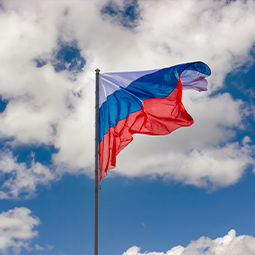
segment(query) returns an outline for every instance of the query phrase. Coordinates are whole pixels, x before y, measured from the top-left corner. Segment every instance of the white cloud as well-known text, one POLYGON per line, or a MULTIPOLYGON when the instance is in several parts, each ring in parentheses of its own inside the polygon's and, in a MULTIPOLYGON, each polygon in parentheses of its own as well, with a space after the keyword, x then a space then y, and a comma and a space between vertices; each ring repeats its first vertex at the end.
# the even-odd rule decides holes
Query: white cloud
MULTIPOLYGON (((37 184, 45 184, 67 172, 72 174, 83 173, 93 176, 94 150, 94 71, 98 66, 102 72, 128 70, 152 69, 197 60, 205 61, 212 69, 212 75, 209 79, 209 92, 201 93, 185 92, 183 100, 185 106, 194 118, 195 123, 192 127, 180 129, 169 136, 157 137, 136 136, 134 141, 117 158, 118 173, 128 176, 160 175, 166 178, 172 178, 178 181, 199 186, 207 186, 207 182, 214 187, 224 187, 237 182, 244 173, 245 168, 253 162, 252 147, 241 143, 235 143, 235 129, 245 130, 245 118, 250 112, 249 106, 245 106, 241 100, 235 100, 227 93, 210 98, 210 92, 223 87, 226 74, 242 64, 252 61, 248 53, 255 42, 255 33, 253 27, 255 20, 255 1, 235 1, 226 5, 224 1, 139 1, 141 19, 132 30, 122 27, 119 23, 113 24, 111 20, 104 20, 100 15, 100 9, 107 1, 12 1, 4 0, 0 18, 0 31, 2 36, 0 50, 1 57, 0 68, 0 96, 9 102, 4 112, 0 114, 0 138, 11 139, 8 145, 10 149, 20 145, 52 145, 59 150, 53 157, 53 163, 50 169, 38 163, 33 163, 30 169, 18 163, 4 152, 2 158, 9 157, 12 164, 19 170, 16 178, 7 180, 3 187, 10 191, 2 193, 2 197, 17 197, 20 192, 35 192, 37 184), (78 74, 77 80, 69 79, 71 74, 64 72, 56 73, 50 61, 43 67, 37 68, 34 59, 38 58, 50 60, 59 47, 58 42, 59 38, 69 43, 76 41, 86 62, 83 73, 78 74), (31 185, 14 181, 26 176, 28 172, 33 181, 31 185), (35 166, 40 167, 45 176, 41 182, 35 172, 35 166), (181 166, 178 160, 182 160, 186 163, 181 166), (223 171, 219 164, 227 168, 223 171), (234 172, 228 173, 232 167, 234 172), (196 162, 200 162, 198 169, 196 162), (130 159, 137 163, 133 164, 130 159), (210 163, 205 164, 207 159, 210 163)), ((1 171, 8 172, 8 166, 1 171)))
POLYGON ((44 248, 37 244, 35 244, 35 248, 37 251, 41 251, 45 249, 44 248))
POLYGON ((50 245, 46 245, 47 249, 50 250, 54 248, 56 246, 50 245))
POLYGON ((12 249, 12 253, 17 254, 19 253, 22 247, 30 251, 33 250, 29 246, 30 240, 38 236, 38 232, 32 229, 36 226, 40 224, 40 220, 36 217, 31 215, 31 211, 26 208, 22 207, 20 208, 15 208, 6 212, 2 212, 0 215, 0 252, 4 254, 8 252, 8 249, 12 249))
POLYGON ((235 67, 241 65, 249 60, 249 52, 251 47, 254 43, 254 33, 249 33, 251 25, 254 20, 255 4, 252 0, 245 3, 241 1, 232 2, 227 6, 224 1, 180 1, 176 2, 172 1, 164 1, 160 4, 154 1, 142 1, 143 13, 143 18, 140 25, 137 29, 143 36, 142 44, 144 47, 143 54, 148 57, 147 62, 162 63, 169 66, 169 61, 173 64, 180 62, 198 60, 202 60, 209 64, 213 73, 210 86, 210 90, 221 87, 226 73, 230 71, 235 67), (153 62, 149 59, 153 55, 153 62))
POLYGON ((187 184, 208 188, 213 190, 219 187, 225 187, 236 183, 241 178, 249 164, 254 165, 254 160, 252 157, 254 148, 244 142, 243 144, 235 143, 230 143, 223 147, 207 147, 200 151, 196 149, 191 150, 186 153, 182 152, 175 152, 174 149, 165 152, 155 153, 148 156, 143 156, 141 160, 138 155, 131 160, 126 158, 121 161, 122 168, 119 168, 117 172, 123 175, 131 177, 138 176, 161 176, 166 179, 170 179, 187 184))
POLYGON ((232 229, 226 236, 217 238, 213 240, 207 237, 202 237, 195 241, 193 241, 186 247, 178 246, 174 247, 170 250, 165 253, 163 252, 147 252, 141 253, 139 247, 135 246, 132 247, 122 254, 125 255, 201 255, 233 255, 255 255, 255 237, 254 237, 248 235, 244 235, 236 236, 236 231, 232 229))
POLYGON ((1 151, 0 156, 0 176, 5 176, 6 175, 10 177, 2 183, 0 194, 0 199, 9 199, 18 198, 21 193, 27 198, 33 196, 36 190, 37 185, 47 185, 51 181, 57 178, 55 174, 47 167, 33 160, 30 162, 31 166, 28 166, 24 163, 18 163, 17 158, 13 157, 12 152, 10 151, 1 151))

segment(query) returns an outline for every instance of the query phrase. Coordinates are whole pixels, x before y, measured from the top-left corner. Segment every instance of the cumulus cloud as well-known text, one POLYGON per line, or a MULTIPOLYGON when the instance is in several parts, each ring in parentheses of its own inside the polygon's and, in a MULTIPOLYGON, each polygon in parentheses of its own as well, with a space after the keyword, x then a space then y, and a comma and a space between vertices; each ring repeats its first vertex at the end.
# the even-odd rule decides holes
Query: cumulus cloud
POLYGON ((154 177, 161 176, 165 179, 171 179, 180 182, 206 188, 213 190, 219 187, 225 187, 234 184, 243 176, 244 172, 248 165, 254 165, 253 154, 254 146, 251 146, 246 142, 247 136, 241 144, 237 143, 230 143, 222 147, 207 147, 202 150, 194 149, 191 150, 186 153, 172 150, 172 151, 152 153, 147 157, 139 158, 139 154, 134 160, 123 160, 121 164, 125 164, 126 166, 117 171, 123 175, 132 177, 137 176, 150 176, 154 177))
MULTIPOLYGON (((1 45, 0 80, 0 96, 8 104, 0 116, 0 138, 9 141, 6 145, 10 151, 20 145, 33 146, 54 146, 57 151, 52 157, 52 164, 50 168, 34 162, 30 168, 14 161, 11 153, 2 152, 2 158, 9 158, 13 165, 19 170, 15 172, 25 176, 29 171, 32 185, 21 184, 12 177, 4 183, 2 197, 16 196, 25 189, 27 193, 35 191, 36 185, 45 184, 65 173, 93 175, 94 151, 94 70, 98 67, 102 72, 130 70, 153 69, 190 61, 201 60, 207 63, 212 69, 212 75, 209 79, 209 92, 201 93, 185 92, 183 96, 184 105, 194 118, 195 124, 188 129, 179 129, 169 136, 156 138, 139 136, 117 158, 117 173, 131 177, 149 175, 153 176, 158 175, 201 187, 224 187, 237 182, 244 173, 247 166, 253 163, 252 145, 235 141, 236 131, 245 129, 247 115, 252 113, 250 107, 240 100, 235 100, 227 93, 211 96, 212 91, 217 94, 217 90, 224 87, 224 80, 227 73, 246 63, 252 63, 253 59, 249 54, 255 42, 255 33, 252 25, 255 21, 255 1, 238 1, 227 3, 223 1, 129 1, 121 3, 114 1, 13 1, 3 0, 0 18, 1 45), (35 170, 35 166, 41 169, 45 177, 40 181, 35 170), (73 60, 61 54, 74 53, 73 60), (225 165, 224 171, 218 166, 225 165), (195 161, 201 163, 198 168, 195 161), (131 157, 136 164, 130 162, 131 157), (180 160, 186 164, 180 165, 180 160)), ((2 174, 8 172, 8 166, 2 166, 2 174)))
POLYGON ((236 231, 232 229, 228 234, 223 237, 220 237, 213 240, 208 237, 202 237, 195 241, 192 241, 187 247, 179 246, 174 247, 170 250, 165 253, 163 252, 147 252, 141 253, 139 247, 135 246, 132 247, 122 254, 125 255, 183 255, 226 255, 251 255, 255 254, 255 237, 250 236, 248 235, 244 235, 236 236, 236 231))
POLYGON ((24 197, 28 198, 34 195, 36 190, 37 185, 46 185, 52 180, 56 179, 56 175, 47 167, 37 162, 32 161, 28 167, 25 163, 21 163, 17 162, 17 158, 13 156, 12 152, 7 150, 8 151, 1 151, 0 156, 0 174, 2 182, 0 194, 0 199, 11 199, 18 198, 21 193, 24 197))
MULTIPOLYGON (((137 29, 143 34, 144 55, 153 49, 155 53, 153 56, 157 58, 155 62, 162 61, 166 66, 169 59, 173 64, 178 63, 182 59, 188 60, 201 59, 210 65, 213 72, 210 86, 210 90, 222 87, 222 82, 226 73, 250 60, 249 52, 254 43, 254 34, 249 33, 249 22, 254 20, 255 5, 253 1, 248 1, 245 3, 241 1, 232 2, 228 4, 224 1, 218 1, 214 2, 210 1, 201 2, 197 1, 185 1, 177 2, 169 1, 158 4, 153 1, 142 1, 143 17, 141 24, 137 29), (247 24, 247 30, 242 28, 247 24), (165 21, 168 16, 168 22, 165 21)), ((152 57, 149 53, 148 57, 152 57)))
POLYGON ((34 226, 35 227, 40 224, 40 220, 36 217, 32 215, 30 210, 23 207, 19 208, 15 208, 6 212, 2 212, 0 215, 0 249, 1 253, 5 254, 10 248, 13 254, 18 254, 22 247, 30 251, 33 249, 29 247, 29 241, 38 236, 38 232, 34 230, 34 226))

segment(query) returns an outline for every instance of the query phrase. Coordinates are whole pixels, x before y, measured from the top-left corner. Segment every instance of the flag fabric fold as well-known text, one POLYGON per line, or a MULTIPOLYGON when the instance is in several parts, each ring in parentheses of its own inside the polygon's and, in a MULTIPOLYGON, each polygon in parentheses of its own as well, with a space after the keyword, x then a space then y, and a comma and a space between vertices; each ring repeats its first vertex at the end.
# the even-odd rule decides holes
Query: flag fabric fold
POLYGON ((194 89, 199 91, 203 91, 207 90, 207 82, 206 78, 212 73, 209 68, 204 62, 193 62, 155 70, 133 72, 111 73, 99 74, 99 166, 100 180, 107 175, 107 170, 115 168, 116 164, 116 157, 120 151, 126 147, 133 139, 133 134, 164 135, 168 134, 180 127, 189 126, 193 124, 193 120, 184 107, 182 103, 182 89, 194 89))

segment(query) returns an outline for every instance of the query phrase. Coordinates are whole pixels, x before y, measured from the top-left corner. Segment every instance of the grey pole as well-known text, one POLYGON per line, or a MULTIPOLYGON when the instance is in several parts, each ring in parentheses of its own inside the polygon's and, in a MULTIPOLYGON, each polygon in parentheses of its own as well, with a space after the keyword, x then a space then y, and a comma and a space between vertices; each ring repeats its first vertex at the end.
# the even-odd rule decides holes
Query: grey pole
POLYGON ((95 118, 95 214, 94 233, 94 255, 98 255, 98 203, 99 183, 99 179, 98 168, 99 157, 98 152, 99 154, 99 76, 100 70, 98 69, 95 70, 96 74, 96 88, 95 97, 96 101, 95 118))

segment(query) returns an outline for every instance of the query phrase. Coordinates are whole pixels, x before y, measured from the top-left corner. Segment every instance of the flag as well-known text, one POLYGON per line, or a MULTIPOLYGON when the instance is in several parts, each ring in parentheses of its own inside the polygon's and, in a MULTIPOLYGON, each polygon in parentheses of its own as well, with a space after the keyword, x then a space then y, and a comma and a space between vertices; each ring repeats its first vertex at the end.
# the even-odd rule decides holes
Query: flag
POLYGON ((168 134, 180 127, 189 126, 193 124, 193 120, 184 107, 182 103, 182 89, 194 89, 199 91, 203 91, 207 90, 207 81, 205 78, 211 74, 209 67, 204 62, 193 62, 155 70, 132 72, 109 73, 99 74, 99 166, 100 180, 107 175, 107 170, 115 168, 116 164, 116 157, 120 151, 124 149, 133 139, 133 134, 162 135, 168 134))

